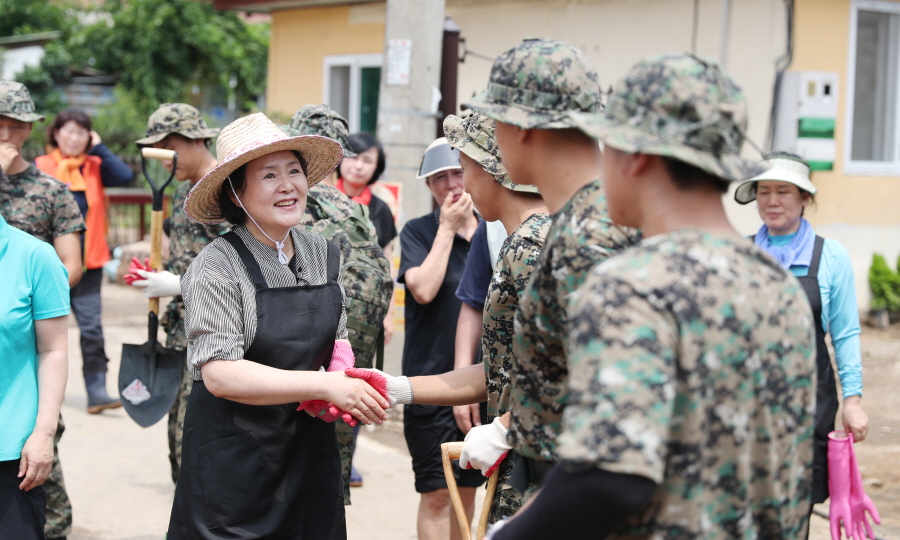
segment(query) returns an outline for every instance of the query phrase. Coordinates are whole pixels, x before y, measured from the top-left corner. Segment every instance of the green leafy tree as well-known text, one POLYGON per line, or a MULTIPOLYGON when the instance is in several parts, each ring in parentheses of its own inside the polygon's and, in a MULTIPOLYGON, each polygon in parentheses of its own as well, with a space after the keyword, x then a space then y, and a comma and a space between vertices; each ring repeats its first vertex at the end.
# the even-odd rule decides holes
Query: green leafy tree
POLYGON ((106 0, 102 10, 112 14, 111 20, 101 20, 85 28, 81 34, 75 37, 82 60, 100 70, 121 74, 119 84, 128 91, 142 109, 151 111, 163 102, 188 100, 194 85, 202 87, 217 86, 227 89, 239 109, 250 109, 256 97, 262 93, 265 85, 269 27, 265 25, 247 25, 234 12, 214 10, 211 3, 192 0, 106 0))

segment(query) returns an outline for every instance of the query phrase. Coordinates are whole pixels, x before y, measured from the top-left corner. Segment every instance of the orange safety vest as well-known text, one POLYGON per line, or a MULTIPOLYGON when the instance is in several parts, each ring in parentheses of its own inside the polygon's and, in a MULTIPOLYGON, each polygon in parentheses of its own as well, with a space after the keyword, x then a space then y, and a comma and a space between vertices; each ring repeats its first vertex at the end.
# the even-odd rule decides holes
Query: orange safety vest
MULTIPOLYGON (((108 227, 107 212, 108 198, 103 187, 100 171, 102 159, 96 156, 86 155, 81 171, 86 183, 85 193, 88 206, 86 218, 86 230, 84 238, 84 245, 83 264, 88 269, 95 269, 100 268, 111 259, 109 247, 106 238, 108 227)), ((53 153, 37 157, 35 161, 37 167, 45 173, 55 178, 57 176, 58 164, 53 153)))

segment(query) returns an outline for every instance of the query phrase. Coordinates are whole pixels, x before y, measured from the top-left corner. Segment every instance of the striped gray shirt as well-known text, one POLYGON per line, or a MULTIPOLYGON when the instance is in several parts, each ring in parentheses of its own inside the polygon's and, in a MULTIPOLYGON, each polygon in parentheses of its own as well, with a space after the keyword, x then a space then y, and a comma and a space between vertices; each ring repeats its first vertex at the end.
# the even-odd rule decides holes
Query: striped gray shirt
MULTIPOLYGON (((221 236, 209 244, 200 252, 181 279, 181 285, 185 308, 185 328, 188 341, 187 362, 195 380, 202 380, 200 366, 212 360, 241 360, 254 339, 257 329, 256 290, 252 279, 235 249, 221 236)), ((267 284, 272 287, 319 285, 327 283, 327 242, 322 236, 295 228, 291 229, 298 273, 294 274, 289 265, 283 265, 278 262, 276 250, 261 243, 243 225, 232 228, 245 243, 258 262, 267 284)), ((347 339, 346 313, 343 309, 335 339, 347 339)))

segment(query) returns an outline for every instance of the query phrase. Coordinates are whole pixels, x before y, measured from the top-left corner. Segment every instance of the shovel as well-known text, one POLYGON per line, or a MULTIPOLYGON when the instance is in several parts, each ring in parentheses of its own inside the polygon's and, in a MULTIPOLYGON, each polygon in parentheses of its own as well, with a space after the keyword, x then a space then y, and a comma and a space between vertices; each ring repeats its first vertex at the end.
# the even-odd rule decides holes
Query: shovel
MULTIPOLYGON (((131 418, 141 427, 149 427, 161 419, 171 408, 177 396, 184 366, 184 353, 163 347, 157 342, 157 331, 159 323, 159 298, 151 298, 149 302, 148 341, 141 345, 123 344, 118 383, 123 406, 131 418)), ((142 148, 142 171, 152 189, 151 238, 150 267, 154 272, 161 269, 161 253, 163 214, 162 207, 164 190, 173 178, 178 156, 175 151, 151 148, 142 148), (159 187, 147 172, 147 159, 172 160, 172 172, 167 180, 159 187)))
MULTIPOLYGON (((463 540, 472 540, 471 530, 463 504, 460 497, 452 465, 452 460, 458 460, 465 442, 449 442, 441 444, 441 450, 444 473, 448 486, 452 504, 457 516, 463 540)), ((487 529, 491 506, 497 486, 499 475, 497 467, 489 478, 484 501, 476 532, 478 540, 484 537, 487 529)))

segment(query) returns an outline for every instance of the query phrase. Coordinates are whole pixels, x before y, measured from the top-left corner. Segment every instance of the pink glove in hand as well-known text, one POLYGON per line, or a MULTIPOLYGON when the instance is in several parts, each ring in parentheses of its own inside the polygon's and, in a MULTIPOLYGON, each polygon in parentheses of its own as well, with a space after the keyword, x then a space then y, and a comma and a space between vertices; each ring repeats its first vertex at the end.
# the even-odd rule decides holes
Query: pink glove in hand
POLYGON ((390 401, 387 379, 376 370, 363 369, 352 367, 345 370, 345 374, 348 376, 361 379, 365 381, 377 391, 378 391, 381 396, 390 401))
POLYGON ((841 540, 840 526, 842 521, 847 538, 853 538, 852 527, 852 517, 850 503, 851 471, 851 461, 852 441, 844 431, 834 431, 829 434, 827 457, 828 461, 828 480, 830 504, 829 518, 831 529, 832 540, 841 540))
POLYGON ((334 347, 333 354, 327 369, 328 372, 344 371, 355 366, 355 357, 350 344, 344 341, 336 341, 334 347))
POLYGON ((137 257, 133 257, 129 266, 129 272, 123 276, 123 280, 129 285, 132 285, 134 281, 143 280, 145 277, 140 276, 137 271, 140 270, 151 272, 153 271, 150 266, 149 258, 145 258, 143 264, 137 257))
POLYGON ((868 537, 874 540, 875 535, 870 523, 866 517, 865 512, 869 513, 873 521, 877 524, 881 523, 880 516, 873 502, 864 492, 862 477, 857 464, 853 443, 853 435, 849 432, 850 446, 850 469, 851 479, 849 502, 850 502, 851 524, 855 540, 863 540, 868 537))

